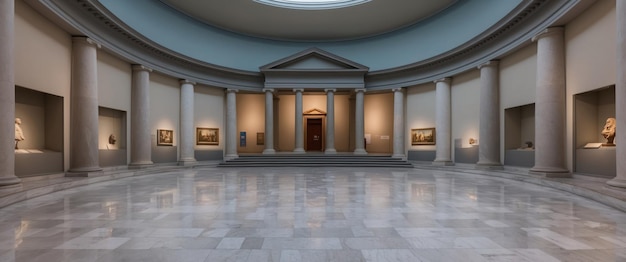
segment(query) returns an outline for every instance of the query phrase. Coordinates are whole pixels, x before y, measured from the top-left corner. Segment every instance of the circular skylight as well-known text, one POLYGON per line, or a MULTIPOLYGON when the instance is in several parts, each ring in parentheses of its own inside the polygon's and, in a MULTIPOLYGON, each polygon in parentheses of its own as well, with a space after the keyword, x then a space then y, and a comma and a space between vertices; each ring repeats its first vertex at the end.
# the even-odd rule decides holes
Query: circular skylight
POLYGON ((284 8, 297 9, 310 10, 333 9, 340 8, 362 4, 371 0, 253 0, 256 2, 268 5, 284 8))

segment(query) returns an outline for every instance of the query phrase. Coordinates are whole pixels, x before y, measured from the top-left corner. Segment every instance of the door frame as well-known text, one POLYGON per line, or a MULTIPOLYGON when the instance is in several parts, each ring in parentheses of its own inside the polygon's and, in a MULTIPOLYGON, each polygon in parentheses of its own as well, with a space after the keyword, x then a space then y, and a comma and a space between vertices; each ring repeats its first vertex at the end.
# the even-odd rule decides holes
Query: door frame
POLYGON ((304 148, 306 152, 308 149, 307 128, 309 119, 322 119, 322 139, 321 144, 322 142, 321 152, 325 152, 326 127, 326 112, 316 108, 310 110, 308 110, 303 113, 303 119, 304 141, 304 148))

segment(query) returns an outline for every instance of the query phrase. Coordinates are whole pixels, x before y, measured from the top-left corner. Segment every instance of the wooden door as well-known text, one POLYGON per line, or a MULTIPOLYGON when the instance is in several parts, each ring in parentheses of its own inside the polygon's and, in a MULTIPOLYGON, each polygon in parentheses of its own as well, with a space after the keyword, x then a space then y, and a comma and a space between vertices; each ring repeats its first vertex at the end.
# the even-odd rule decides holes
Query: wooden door
POLYGON ((322 125, 322 118, 317 118, 313 119, 309 118, 307 121, 307 151, 322 151, 322 136, 323 132, 322 125))

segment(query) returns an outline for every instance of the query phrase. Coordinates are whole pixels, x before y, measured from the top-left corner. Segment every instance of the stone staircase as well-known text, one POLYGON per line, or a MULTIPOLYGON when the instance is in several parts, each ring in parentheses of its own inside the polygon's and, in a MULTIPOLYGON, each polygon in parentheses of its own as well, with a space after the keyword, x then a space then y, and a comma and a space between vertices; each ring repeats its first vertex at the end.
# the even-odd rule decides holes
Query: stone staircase
POLYGON ((217 165, 220 167, 373 167, 396 168, 413 168, 412 164, 400 158, 394 158, 388 155, 363 155, 341 154, 332 155, 318 154, 285 154, 265 155, 259 154, 257 155, 240 155, 237 159, 227 160, 217 165))

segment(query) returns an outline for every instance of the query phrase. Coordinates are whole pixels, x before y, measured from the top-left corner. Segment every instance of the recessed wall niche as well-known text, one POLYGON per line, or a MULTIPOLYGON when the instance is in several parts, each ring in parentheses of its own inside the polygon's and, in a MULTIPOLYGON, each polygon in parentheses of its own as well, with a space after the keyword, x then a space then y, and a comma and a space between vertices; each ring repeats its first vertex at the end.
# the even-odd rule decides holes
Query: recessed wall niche
POLYGON ((505 165, 525 167, 533 167, 535 154, 534 150, 535 142, 535 104, 524 105, 505 109, 504 121, 505 135, 505 152, 504 163, 505 165))
POLYGON ((63 172, 63 150, 64 146, 63 127, 64 122, 63 111, 63 98, 61 97, 41 92, 26 88, 16 86, 15 91, 15 116, 21 120, 21 128, 24 136, 24 140, 18 143, 18 149, 15 150, 15 172, 18 177, 23 177, 44 174, 63 172))
MULTIPOLYGON (((574 172, 607 177, 615 177, 616 156, 615 147, 600 146, 607 141, 601 133, 608 117, 615 117, 615 86, 613 85, 574 95, 574 133, 575 163, 574 172)), ((616 140, 616 144, 621 142, 616 140)))
POLYGON ((127 164, 127 127, 126 112, 114 109, 102 107, 99 107, 99 113, 98 120, 99 128, 98 141, 100 166, 122 166, 127 164))

